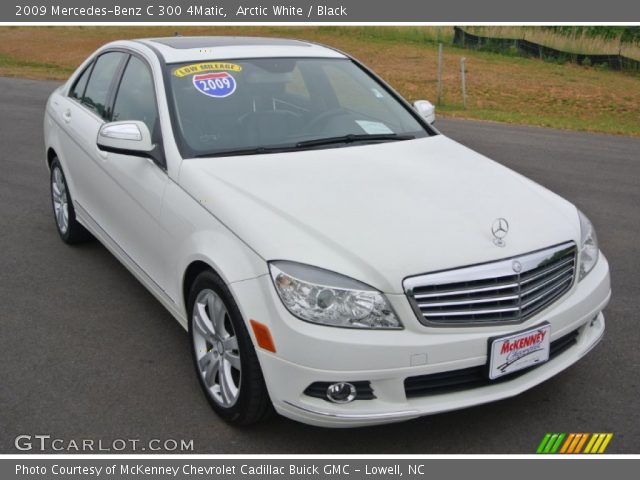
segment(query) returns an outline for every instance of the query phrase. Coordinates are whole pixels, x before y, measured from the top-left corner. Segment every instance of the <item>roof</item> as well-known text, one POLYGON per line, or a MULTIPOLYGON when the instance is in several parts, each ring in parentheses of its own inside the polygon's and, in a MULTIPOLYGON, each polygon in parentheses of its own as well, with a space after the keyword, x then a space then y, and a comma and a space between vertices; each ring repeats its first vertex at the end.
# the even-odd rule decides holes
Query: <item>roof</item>
POLYGON ((174 37, 143 39, 140 42, 153 47, 160 52, 168 64, 180 62, 248 58, 273 57, 307 57, 344 58, 344 55, 330 48, 304 41, 291 39, 261 37, 217 36, 177 36, 174 37))
POLYGON ((272 46, 311 46, 312 44, 297 40, 265 37, 219 36, 175 36, 171 37, 149 39, 149 41, 160 43, 175 49, 214 48, 214 47, 253 46, 263 45, 272 46))

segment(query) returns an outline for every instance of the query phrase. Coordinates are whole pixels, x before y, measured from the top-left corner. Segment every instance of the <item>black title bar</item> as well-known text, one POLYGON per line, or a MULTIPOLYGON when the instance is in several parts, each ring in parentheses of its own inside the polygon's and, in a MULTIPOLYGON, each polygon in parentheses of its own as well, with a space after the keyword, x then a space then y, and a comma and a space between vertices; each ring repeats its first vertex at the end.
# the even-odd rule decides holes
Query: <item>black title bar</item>
POLYGON ((313 23, 336 22, 344 23, 381 22, 399 23, 438 22, 458 23, 465 22, 541 22, 640 23, 640 3, 627 0, 609 0, 605 2, 594 0, 483 0, 385 0, 291 0, 287 1, 267 0, 26 0, 0 3, 0 23, 50 23, 54 22, 81 23, 116 22, 120 23, 139 22, 173 23, 196 22, 239 23, 288 22, 313 23))

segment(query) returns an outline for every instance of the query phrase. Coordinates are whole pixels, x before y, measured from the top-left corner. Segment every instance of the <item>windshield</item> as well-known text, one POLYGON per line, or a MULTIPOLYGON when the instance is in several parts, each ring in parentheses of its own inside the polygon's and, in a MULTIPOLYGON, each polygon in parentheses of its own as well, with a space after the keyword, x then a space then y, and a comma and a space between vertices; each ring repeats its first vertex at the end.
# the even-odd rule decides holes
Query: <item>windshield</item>
POLYGON ((261 58, 169 65, 170 86, 174 112, 174 130, 184 157, 262 153, 313 148, 329 148, 371 142, 404 140, 430 135, 416 117, 385 88, 349 59, 277 58, 261 58))

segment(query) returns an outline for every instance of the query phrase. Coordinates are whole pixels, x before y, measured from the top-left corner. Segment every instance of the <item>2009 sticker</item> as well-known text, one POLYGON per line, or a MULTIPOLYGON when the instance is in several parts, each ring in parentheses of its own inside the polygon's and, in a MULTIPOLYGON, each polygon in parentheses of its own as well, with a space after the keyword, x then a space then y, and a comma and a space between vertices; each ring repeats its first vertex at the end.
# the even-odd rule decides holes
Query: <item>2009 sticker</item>
POLYGON ((236 81, 234 77, 227 72, 214 72, 199 74, 193 76, 193 84, 198 91, 208 96, 216 98, 223 98, 233 94, 236 89, 236 81))

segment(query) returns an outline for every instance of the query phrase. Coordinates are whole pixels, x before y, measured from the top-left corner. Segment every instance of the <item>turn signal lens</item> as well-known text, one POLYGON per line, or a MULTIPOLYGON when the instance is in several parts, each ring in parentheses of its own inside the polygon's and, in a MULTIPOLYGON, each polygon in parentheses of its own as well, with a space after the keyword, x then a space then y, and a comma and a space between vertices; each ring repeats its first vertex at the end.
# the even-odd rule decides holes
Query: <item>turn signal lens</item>
POLYGON ((272 335, 271 334, 269 328, 265 325, 255 320, 251 319, 250 323, 254 333, 258 346, 263 349, 276 354, 276 350, 272 335))

